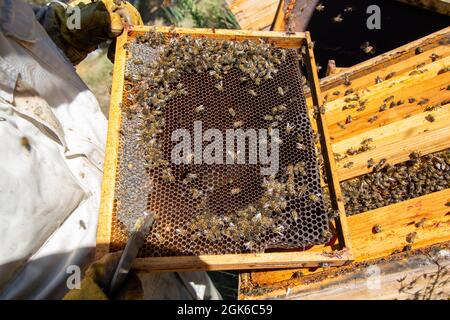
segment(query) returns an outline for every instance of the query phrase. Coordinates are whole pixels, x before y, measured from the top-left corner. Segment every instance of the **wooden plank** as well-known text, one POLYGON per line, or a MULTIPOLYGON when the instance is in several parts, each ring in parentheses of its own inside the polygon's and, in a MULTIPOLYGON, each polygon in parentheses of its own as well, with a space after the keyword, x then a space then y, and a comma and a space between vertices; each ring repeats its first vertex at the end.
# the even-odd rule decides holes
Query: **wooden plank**
MULTIPOLYGON (((369 260, 387 256, 395 250, 401 250, 406 244, 406 235, 411 232, 417 232, 416 240, 413 244, 413 248, 422 248, 434 244, 450 240, 450 208, 446 205, 450 200, 450 188, 442 191, 433 193, 420 197, 348 217, 348 222, 352 237, 353 254, 356 262, 369 260), (382 233, 372 234, 372 227, 377 224, 381 225, 382 233), (414 225, 423 218, 427 219, 423 227, 418 228, 414 225)), ((254 272, 250 274, 252 284, 259 286, 281 284, 285 281, 290 280, 295 273, 300 272, 305 275, 324 271, 324 268, 311 271, 303 269, 280 270, 265 272, 254 272)))
POLYGON ((450 56, 442 60, 426 66, 426 70, 422 74, 400 77, 391 81, 386 81, 360 92, 333 101, 325 105, 327 121, 329 126, 331 139, 335 142, 345 139, 350 136, 369 130, 373 128, 391 123, 414 114, 420 113, 428 106, 448 102, 449 98, 448 90, 445 89, 450 81, 450 72, 439 74, 446 66, 450 65, 450 56), (359 105, 357 102, 344 102, 347 98, 352 99, 358 97, 361 102, 366 101, 364 110, 358 112, 357 109, 359 105), (390 110, 390 103, 402 101, 402 104, 390 110), (357 106, 352 109, 342 110, 345 106, 352 104, 357 106), (350 124, 346 124, 346 119, 349 115, 354 119, 350 124), (386 111, 380 113, 379 108, 386 103, 386 111), (369 122, 369 119, 376 115, 377 117, 376 121, 369 122), (408 98, 415 98, 414 102, 410 103, 408 98), (337 124, 345 124, 345 129, 337 124), (384 102, 391 97, 392 100, 384 102), (427 99, 425 103, 421 101, 427 99))
POLYGON ((275 18, 272 26, 272 30, 275 31, 285 31, 285 22, 286 14, 285 16, 286 5, 286 1, 284 0, 280 0, 279 3, 275 18))
POLYGON ((236 254, 171 257, 138 258, 133 265, 133 269, 139 272, 158 271, 188 271, 211 270, 257 269, 302 267, 311 267, 323 263, 327 263, 333 266, 339 266, 344 264, 351 258, 347 252, 343 252, 339 257, 335 257, 317 252, 276 252, 272 253, 236 254))
POLYGON ((343 84, 347 75, 351 79, 349 80, 357 79, 372 72, 390 67, 398 63, 402 63, 406 59, 416 55, 416 50, 419 48, 424 51, 441 46, 448 46, 447 40, 450 35, 450 27, 448 27, 443 29, 400 47, 365 61, 350 68, 344 72, 339 74, 327 77, 321 80, 321 87, 322 91, 326 91, 331 88, 335 88, 339 85, 343 84))
MULTIPOLYGON (((268 31, 235 30, 227 29, 194 28, 175 28, 176 32, 179 34, 186 34, 196 37, 206 37, 214 39, 223 39, 237 41, 248 40, 252 40, 256 41, 263 38, 273 45, 282 48, 300 48, 305 38, 305 33, 301 32, 291 33, 268 31)), ((148 32, 151 30, 155 30, 156 32, 169 33, 173 29, 170 27, 164 27, 134 26, 129 29, 133 32, 148 32)))
MULTIPOLYGON (((323 115, 320 111, 317 117, 317 127, 320 134, 322 154, 327 168, 326 172, 327 176, 328 187, 333 208, 339 210, 339 216, 336 220, 337 228, 341 230, 341 233, 339 237, 339 243, 351 253, 351 241, 346 219, 345 209, 341 192, 339 181, 336 175, 336 166, 332 151, 328 129, 327 121, 324 114, 323 115)), ((306 53, 308 62, 307 67, 311 85, 311 93, 314 105, 318 106, 322 106, 323 102, 323 98, 321 94, 319 81, 316 66, 312 43, 309 32, 306 32, 306 53)))
POLYGON ((384 158, 391 164, 396 164, 408 160, 410 152, 417 151, 423 155, 450 148, 450 103, 435 111, 420 114, 356 135, 332 145, 333 151, 343 156, 349 148, 358 149, 362 140, 372 137, 373 141, 370 145, 373 149, 367 151, 353 156, 348 156, 337 163, 338 176, 340 181, 352 178, 369 172, 373 169, 367 167, 367 160, 371 158, 377 163, 384 158), (425 119, 426 115, 431 115, 435 118, 435 122, 430 122, 425 119), (343 167, 349 162, 353 162, 353 166, 350 168, 343 167))
MULTIPOLYGON (((210 255, 182 257, 153 257, 138 259, 135 267, 141 271, 198 270, 218 270, 251 268, 255 269, 262 268, 286 268, 304 266, 302 267, 316 266, 323 263, 335 266, 341 265, 351 260, 351 254, 348 248, 342 251, 336 250, 330 245, 316 246, 306 251, 298 251, 250 254, 210 255)), ((114 70, 106 158, 98 232, 97 258, 109 252, 111 237, 112 214, 114 205, 114 190, 119 140, 120 118, 120 106, 124 84, 125 52, 123 46, 125 42, 140 32, 147 32, 153 28, 146 26, 140 26, 131 28, 129 33, 124 33, 118 40, 116 50, 116 60, 114 70)), ((305 33, 299 33, 288 35, 284 33, 202 29, 193 29, 179 28, 174 30, 179 34, 190 34, 201 37, 207 36, 211 38, 237 40, 266 38, 276 45, 284 47, 297 46, 296 49, 302 46, 306 38, 305 33)), ((155 32, 171 32, 172 28, 164 27, 156 27, 155 32)), ((341 224, 346 228, 345 215, 341 224)), ((347 245, 348 241, 341 241, 341 249, 343 244, 347 245)), ((315 73, 316 81, 318 83, 317 73, 315 73)))
POLYGON ((127 41, 127 33, 125 32, 116 39, 116 50, 111 93, 108 123, 108 128, 103 175, 100 207, 97 234, 96 258, 97 260, 109 252, 109 246, 111 239, 112 217, 114 202, 115 183, 119 145, 119 135, 121 119, 121 112, 120 107, 124 85, 125 58, 126 58, 123 46, 127 41))
MULTIPOLYGON (((337 99, 343 97, 346 90, 350 88, 356 91, 363 90, 376 84, 375 80, 377 76, 384 80, 389 73, 396 72, 394 77, 407 74, 418 68, 416 67, 424 64, 428 64, 432 62, 431 55, 434 54, 438 55, 441 59, 450 56, 450 46, 446 45, 442 45, 407 58, 395 64, 384 67, 385 66, 380 66, 380 68, 366 74, 361 75, 356 78, 352 76, 351 85, 347 86, 342 83, 335 84, 336 85, 323 90, 323 95, 327 97, 327 101, 329 102, 337 99), (338 92, 340 94, 333 94, 338 92)), ((331 75, 350 71, 353 68, 336 68, 339 70, 320 80, 323 88, 322 82, 330 78, 331 75)), ((310 104, 311 99, 308 95, 307 100, 310 104)))
POLYGON ((226 0, 231 11, 235 16, 241 28, 247 30, 263 30, 271 27, 274 21, 279 4, 279 0, 226 0))
POLYGON ((450 240, 450 221, 449 208, 446 204, 450 201, 450 189, 441 191, 392 205, 356 215, 349 219, 349 226, 352 231, 352 235, 359 240, 354 246, 356 254, 355 260, 360 261, 382 257, 388 255, 397 249, 400 249, 407 245, 406 236, 412 232, 417 232, 417 237, 412 245, 414 248, 423 247, 433 244, 450 240), (377 234, 373 234, 372 227, 377 224, 381 226, 382 232, 377 234), (428 219, 423 226, 418 228, 414 225, 423 218, 428 219))

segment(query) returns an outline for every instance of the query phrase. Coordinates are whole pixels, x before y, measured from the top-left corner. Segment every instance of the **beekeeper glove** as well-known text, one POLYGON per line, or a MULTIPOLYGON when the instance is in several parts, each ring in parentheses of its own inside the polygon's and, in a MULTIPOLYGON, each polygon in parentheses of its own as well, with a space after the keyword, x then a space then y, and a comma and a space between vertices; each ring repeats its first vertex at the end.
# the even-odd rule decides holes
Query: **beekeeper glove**
POLYGON ((98 48, 99 45, 112 40, 112 42, 109 46, 108 56, 113 62, 115 43, 114 39, 121 34, 127 25, 142 25, 143 21, 137 9, 132 6, 129 2, 122 0, 77 0, 66 4, 56 1, 51 2, 46 8, 45 13, 41 13, 36 16, 44 27, 51 38, 64 53, 71 62, 75 65, 82 61, 88 54, 98 48))
POLYGON ((65 295, 64 300, 106 300, 111 298, 120 299, 142 299, 143 293, 141 282, 137 276, 133 271, 130 272, 127 279, 115 297, 108 297, 106 291, 110 284, 117 266, 121 257, 122 251, 108 254, 104 256, 99 260, 92 263, 86 271, 78 289, 72 289, 65 295))

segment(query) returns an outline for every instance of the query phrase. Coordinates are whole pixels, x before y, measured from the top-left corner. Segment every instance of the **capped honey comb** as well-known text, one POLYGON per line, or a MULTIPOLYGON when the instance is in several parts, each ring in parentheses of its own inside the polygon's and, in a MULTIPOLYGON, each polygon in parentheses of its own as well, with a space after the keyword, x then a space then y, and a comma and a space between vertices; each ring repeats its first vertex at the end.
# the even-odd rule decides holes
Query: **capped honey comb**
MULTIPOLYGON (((253 43, 246 41, 242 44, 225 40, 198 39, 172 34, 168 37, 152 33, 127 43, 127 59, 122 106, 122 116, 111 242, 111 251, 122 250, 135 220, 144 210, 156 213, 157 218, 138 256, 142 257, 240 253, 282 249, 300 249, 328 242, 332 236, 324 204, 314 140, 302 87, 302 73, 299 66, 299 56, 296 50, 275 48, 265 43, 253 43), (211 128, 217 129, 225 135, 225 130, 239 127, 244 130, 279 128, 279 171, 272 178, 260 174, 261 164, 225 164, 213 164, 172 164, 171 153, 176 143, 170 138, 176 129, 187 129, 193 138, 194 121, 202 121, 203 132, 211 128), (187 61, 195 60, 196 55, 202 55, 206 62, 204 66, 183 69, 166 84, 166 92, 155 87, 156 70, 174 65, 183 68, 183 53, 187 61), (267 65, 273 74, 258 81, 252 72, 242 67, 243 62, 255 61, 256 66, 267 65), (158 134, 145 138, 149 127, 158 134), (230 52, 241 52, 235 58, 230 52), (214 68, 219 68, 222 73, 217 75, 214 68), (214 61, 208 61, 207 55, 213 56, 214 61), (165 92, 159 96, 150 92, 165 92)), ((267 69, 259 73, 267 76, 267 69)))

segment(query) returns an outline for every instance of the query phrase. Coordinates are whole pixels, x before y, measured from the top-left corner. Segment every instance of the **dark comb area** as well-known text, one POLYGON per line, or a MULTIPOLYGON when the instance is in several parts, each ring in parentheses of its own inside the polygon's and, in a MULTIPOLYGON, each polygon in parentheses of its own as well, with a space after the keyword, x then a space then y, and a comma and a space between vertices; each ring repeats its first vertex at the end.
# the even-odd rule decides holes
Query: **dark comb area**
MULTIPOLYGON (((145 210, 156 213, 157 218, 139 255, 141 257, 239 253, 281 249, 304 249, 310 246, 328 242, 332 236, 324 204, 313 134, 308 115, 302 85, 302 75, 299 65, 299 56, 296 50, 272 48, 274 55, 283 51, 283 60, 276 66, 277 70, 271 77, 256 84, 253 80, 242 81, 246 74, 237 67, 228 68, 220 82, 208 72, 183 72, 175 82, 170 83, 170 88, 183 88, 183 94, 178 94, 166 100, 161 108, 149 103, 147 108, 163 114, 159 124, 161 128, 156 138, 162 165, 148 165, 149 149, 143 136, 145 124, 138 112, 130 113, 129 109, 137 101, 146 99, 143 87, 147 74, 144 68, 151 68, 151 61, 161 64, 159 54, 164 55, 173 42, 188 36, 172 35, 172 41, 159 39, 156 46, 155 41, 138 40, 127 44, 128 57, 124 92, 120 142, 111 243, 111 252, 123 249, 127 239, 127 231, 132 228, 134 219, 145 210), (194 121, 202 121, 203 132, 209 129, 217 129, 223 134, 225 147, 225 130, 239 127, 244 131, 251 129, 269 129, 268 144, 276 138, 270 136, 270 130, 278 129, 279 135, 279 168, 277 174, 271 177, 260 175, 261 164, 226 164, 226 151, 223 156, 223 164, 172 164, 170 154, 177 143, 170 138, 176 129, 187 129, 193 138, 194 121)), ((210 43, 234 43, 224 40, 202 40, 210 43)), ((204 141, 202 151, 209 143, 204 141)), ((250 156, 246 148, 246 159, 250 156)))

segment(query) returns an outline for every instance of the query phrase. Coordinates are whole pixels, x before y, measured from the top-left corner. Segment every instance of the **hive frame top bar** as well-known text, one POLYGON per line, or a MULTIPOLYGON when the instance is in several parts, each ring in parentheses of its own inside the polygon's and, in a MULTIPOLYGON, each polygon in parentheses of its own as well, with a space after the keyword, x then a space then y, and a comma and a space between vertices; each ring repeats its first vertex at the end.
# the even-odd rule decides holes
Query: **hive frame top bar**
POLYGON ((200 28, 178 28, 174 29, 170 27, 160 27, 138 26, 132 26, 127 30, 130 32, 148 32, 153 30, 157 32, 168 33, 175 29, 177 34, 183 34, 190 35, 194 37, 206 37, 216 39, 232 40, 236 41, 251 40, 266 39, 270 43, 281 48, 301 48, 306 41, 307 37, 305 32, 297 32, 293 33, 269 31, 256 31, 240 30, 222 29, 200 28))
MULTIPOLYGON (((124 83, 124 76, 126 57, 126 51, 123 46, 138 34, 152 31, 166 33, 174 31, 178 34, 190 35, 194 37, 204 37, 239 41, 265 39, 272 45, 283 48, 299 49, 306 46, 308 77, 315 88, 314 97, 321 99, 320 90, 315 63, 309 32, 288 33, 284 32, 210 29, 201 29, 139 26, 129 27, 117 40, 110 104, 108 134, 105 155, 104 172, 97 235, 97 243, 95 257, 99 259, 110 252, 116 174, 119 145, 119 134, 121 119, 121 112, 120 108, 124 83)), ((224 270, 312 267, 316 267, 325 264, 332 266, 343 265, 353 260, 351 245, 348 233, 345 211, 341 207, 340 214, 335 226, 339 242, 332 245, 317 245, 306 251, 290 251, 280 252, 190 256, 137 258, 133 268, 144 272, 167 271, 224 270)), ((323 120, 318 126, 319 131, 327 136, 326 124, 323 120)), ((331 175, 335 174, 328 163, 327 168, 331 175)), ((325 157, 331 159, 334 165, 333 157, 325 157)))

